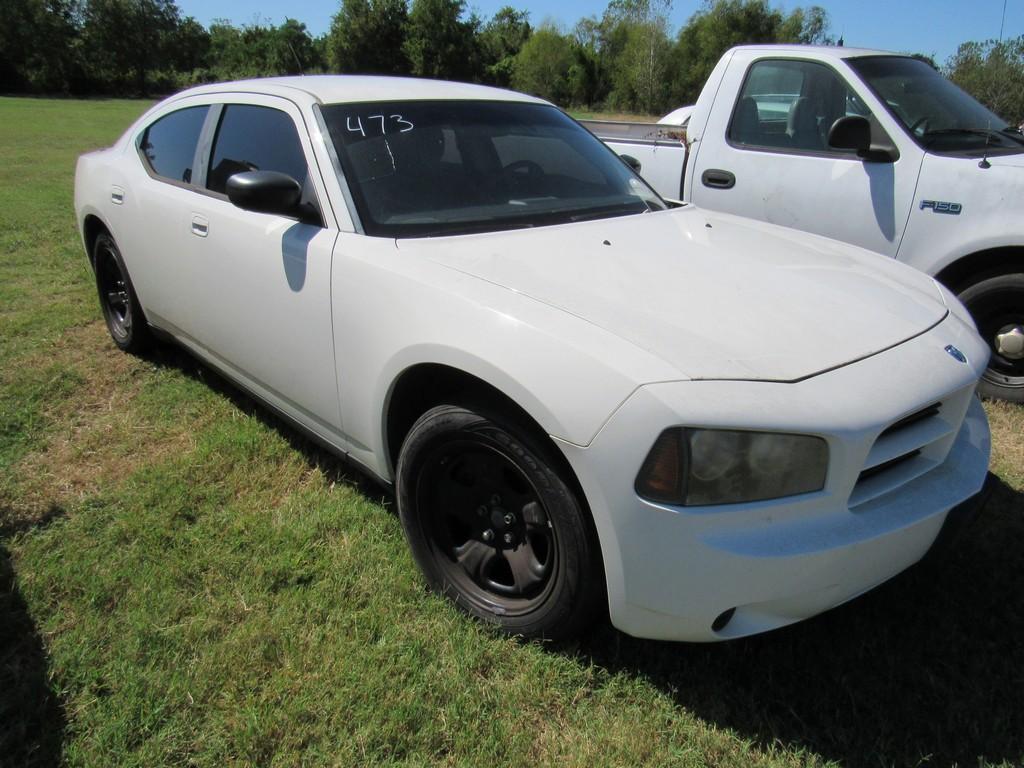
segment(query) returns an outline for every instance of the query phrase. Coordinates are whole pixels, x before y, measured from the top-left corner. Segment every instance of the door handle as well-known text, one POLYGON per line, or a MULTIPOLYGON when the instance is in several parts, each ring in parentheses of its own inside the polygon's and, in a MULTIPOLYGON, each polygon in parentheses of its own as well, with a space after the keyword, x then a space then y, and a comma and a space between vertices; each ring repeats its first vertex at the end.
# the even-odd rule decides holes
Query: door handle
POLYGON ((208 220, 201 216, 197 215, 193 215, 191 223, 191 229, 193 234, 200 237, 207 237, 209 230, 209 225, 208 220))
POLYGON ((735 175, 731 172, 720 169, 707 169, 702 174, 701 179, 704 186, 717 189, 731 189, 735 184, 735 175))
POLYGON ((115 185, 111 187, 111 201, 115 204, 122 205, 124 201, 125 192, 122 187, 115 185))

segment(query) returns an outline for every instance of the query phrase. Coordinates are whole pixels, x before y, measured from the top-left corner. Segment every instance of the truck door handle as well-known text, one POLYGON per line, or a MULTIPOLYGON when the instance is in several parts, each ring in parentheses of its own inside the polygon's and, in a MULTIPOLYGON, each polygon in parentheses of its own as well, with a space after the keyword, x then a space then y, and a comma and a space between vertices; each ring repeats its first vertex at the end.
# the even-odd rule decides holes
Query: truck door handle
POLYGON ((202 216, 195 215, 192 217, 191 228, 193 234, 200 237, 205 237, 208 235, 209 227, 208 221, 202 216))
POLYGON ((701 179, 704 186, 717 189, 731 189, 735 184, 735 175, 729 171, 718 169, 707 169, 702 174, 701 179))

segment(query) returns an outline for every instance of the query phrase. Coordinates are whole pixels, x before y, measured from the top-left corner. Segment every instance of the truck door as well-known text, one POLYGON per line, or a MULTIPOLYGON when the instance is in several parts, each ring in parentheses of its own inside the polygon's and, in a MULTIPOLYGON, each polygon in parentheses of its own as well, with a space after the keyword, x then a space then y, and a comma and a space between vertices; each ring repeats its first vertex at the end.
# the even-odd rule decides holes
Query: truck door
POLYGON ((909 142, 899 144, 900 158, 894 162, 865 162, 852 151, 835 149, 828 146, 828 132, 835 120, 848 115, 867 116, 875 130, 882 130, 865 102, 834 68, 816 61, 792 58, 760 58, 745 66, 736 60, 727 72, 694 158, 692 201, 699 206, 741 215, 838 239, 894 257, 906 224, 923 153, 909 142), (730 102, 721 94, 739 94, 730 102))

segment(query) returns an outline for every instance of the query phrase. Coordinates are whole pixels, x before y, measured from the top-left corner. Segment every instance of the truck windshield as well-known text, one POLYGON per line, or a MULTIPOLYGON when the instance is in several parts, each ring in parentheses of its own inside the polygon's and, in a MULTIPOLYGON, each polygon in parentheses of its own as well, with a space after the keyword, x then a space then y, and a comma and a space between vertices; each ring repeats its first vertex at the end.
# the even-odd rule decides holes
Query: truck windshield
POLYGON ((490 101, 406 101, 325 105, 321 110, 366 234, 393 237, 416 237, 494 231, 642 213, 667 207, 654 191, 598 139, 554 107, 531 103, 490 101))
POLYGON ((847 59, 848 63, 862 78, 921 147, 933 152, 996 151, 1024 151, 1024 136, 927 64, 914 58, 895 56, 870 56, 847 59))

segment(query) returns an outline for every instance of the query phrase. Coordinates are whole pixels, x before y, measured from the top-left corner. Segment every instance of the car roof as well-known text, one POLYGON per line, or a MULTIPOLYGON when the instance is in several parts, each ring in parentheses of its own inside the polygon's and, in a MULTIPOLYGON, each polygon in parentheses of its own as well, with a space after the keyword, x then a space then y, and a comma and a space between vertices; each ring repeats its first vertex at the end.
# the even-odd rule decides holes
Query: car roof
POLYGON ((810 54, 816 57, 836 59, 845 59, 866 56, 899 56, 906 57, 906 55, 882 50, 861 48, 819 45, 780 45, 760 44, 758 45, 750 45, 736 46, 732 50, 736 52, 764 52, 776 55, 799 55, 806 56, 810 54))
POLYGON ((546 104, 544 100, 512 91, 485 86, 463 83, 406 77, 358 75, 311 75, 307 76, 272 77, 214 83, 195 87, 176 94, 173 99, 202 95, 225 93, 252 93, 291 97, 303 95, 308 99, 322 104, 382 101, 419 100, 473 100, 508 101, 546 104))

